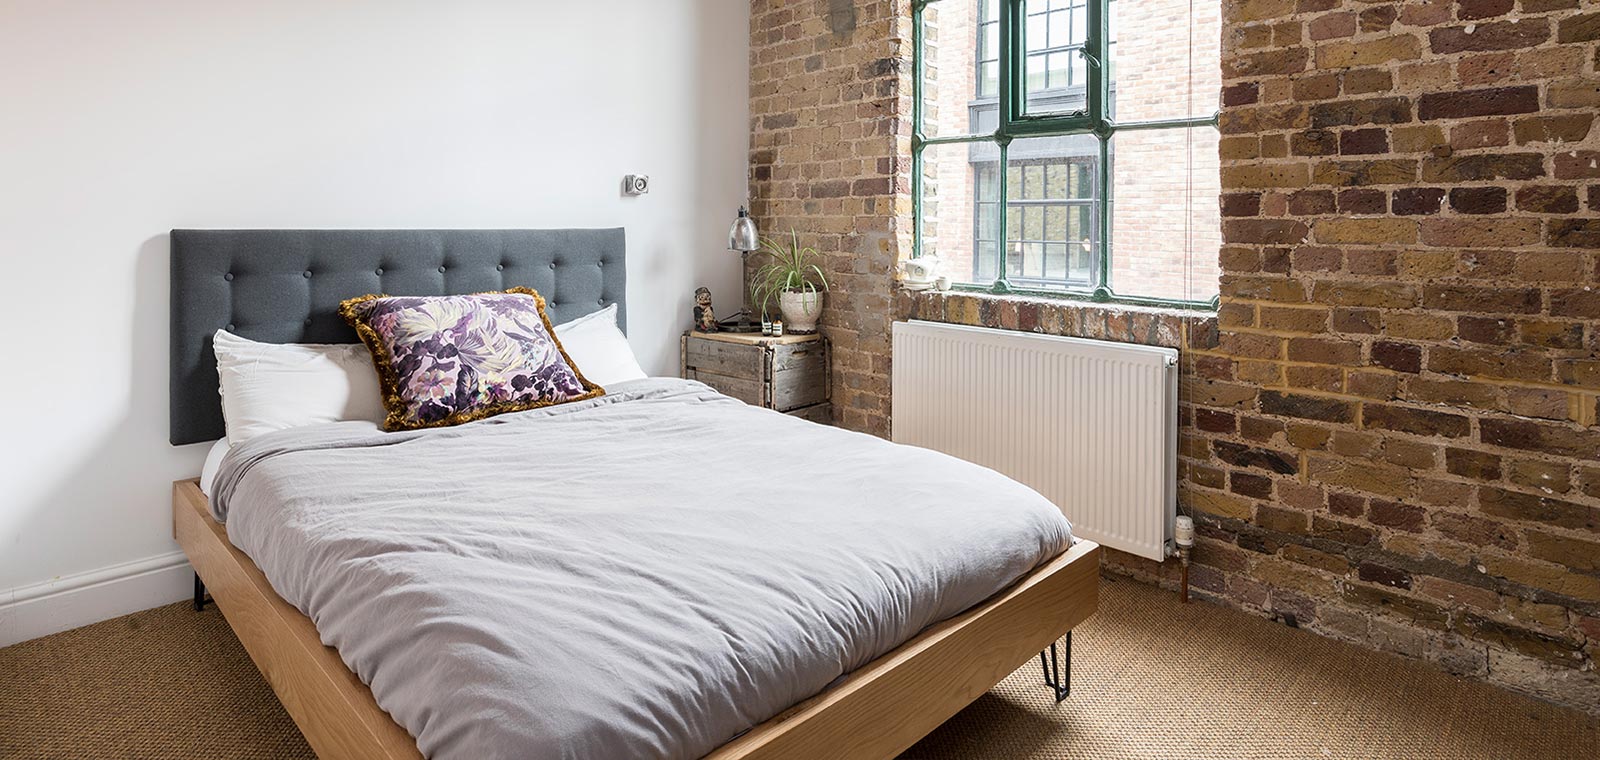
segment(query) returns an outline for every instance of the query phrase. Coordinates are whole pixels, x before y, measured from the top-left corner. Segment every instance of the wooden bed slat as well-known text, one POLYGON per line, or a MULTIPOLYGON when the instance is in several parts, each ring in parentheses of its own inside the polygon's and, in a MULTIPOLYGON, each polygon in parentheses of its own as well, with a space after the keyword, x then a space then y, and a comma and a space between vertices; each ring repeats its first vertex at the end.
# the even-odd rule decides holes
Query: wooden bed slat
MULTIPOLYGON (((1082 540, 1071 549, 980 606, 936 626, 844 678, 833 687, 754 728, 707 756, 712 760, 809 760, 813 758, 893 758, 977 698, 1096 611, 1098 600, 1100 547, 1082 540)), ((311 621, 277 595, 256 565, 228 541, 224 527, 212 519, 196 479, 174 483, 174 534, 243 645, 319 757, 325 760, 410 760, 422 757, 411 736, 377 705, 368 688, 344 664, 335 649, 323 645, 311 621)))

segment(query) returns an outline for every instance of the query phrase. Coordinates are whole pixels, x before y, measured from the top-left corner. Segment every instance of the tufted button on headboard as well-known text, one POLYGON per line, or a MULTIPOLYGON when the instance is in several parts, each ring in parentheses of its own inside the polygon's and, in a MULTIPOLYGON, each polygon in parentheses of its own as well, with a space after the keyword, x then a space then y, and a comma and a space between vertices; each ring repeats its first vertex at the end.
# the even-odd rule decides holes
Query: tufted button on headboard
POLYGON ((529 286, 545 296, 551 321, 558 324, 617 303, 619 323, 626 328, 624 230, 172 230, 171 240, 170 442, 176 445, 217 439, 225 435, 212 342, 214 332, 222 328, 253 340, 278 343, 356 343, 357 336, 336 313, 340 301, 372 293, 395 295, 454 295, 529 286))

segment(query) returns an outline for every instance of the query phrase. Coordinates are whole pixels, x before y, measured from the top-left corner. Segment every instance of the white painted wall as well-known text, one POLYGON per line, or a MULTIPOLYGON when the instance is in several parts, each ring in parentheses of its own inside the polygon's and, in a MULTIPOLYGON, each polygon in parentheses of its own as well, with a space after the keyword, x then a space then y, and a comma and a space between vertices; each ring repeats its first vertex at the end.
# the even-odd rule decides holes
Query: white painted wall
POLYGON ((0 444, 0 643, 181 597, 187 574, 170 553, 169 482, 197 474, 206 448, 167 445, 168 237, 169 228, 323 227, 627 227, 630 339, 647 371, 676 373, 677 334, 687 326, 694 286, 709 285, 725 305, 737 300, 737 259, 725 249, 727 227, 746 193, 748 3, 737 0, 484 0, 443 2, 276 0, 271 2, 0 0, 0 244, 7 366, 0 381, 6 407, 0 444), (156 590, 121 598, 98 586, 95 604, 46 603, 62 589, 105 583, 118 567, 166 574, 156 590), (620 196, 620 178, 631 171, 652 175, 654 192, 639 199, 620 196))

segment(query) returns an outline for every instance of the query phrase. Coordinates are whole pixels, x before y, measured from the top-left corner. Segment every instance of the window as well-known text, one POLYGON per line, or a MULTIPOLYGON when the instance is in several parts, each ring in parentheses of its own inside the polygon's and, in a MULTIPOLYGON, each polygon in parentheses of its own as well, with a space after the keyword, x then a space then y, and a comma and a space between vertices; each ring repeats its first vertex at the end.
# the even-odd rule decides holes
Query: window
POLYGON ((918 49, 915 155, 917 255, 939 255, 945 272, 965 287, 1004 292, 1033 292, 1104 301, 1206 306, 1216 303, 1220 233, 1216 112, 1220 86, 1220 2, 1192 0, 917 0, 914 4, 918 49), (1134 30, 1118 39, 1117 28, 1134 30))

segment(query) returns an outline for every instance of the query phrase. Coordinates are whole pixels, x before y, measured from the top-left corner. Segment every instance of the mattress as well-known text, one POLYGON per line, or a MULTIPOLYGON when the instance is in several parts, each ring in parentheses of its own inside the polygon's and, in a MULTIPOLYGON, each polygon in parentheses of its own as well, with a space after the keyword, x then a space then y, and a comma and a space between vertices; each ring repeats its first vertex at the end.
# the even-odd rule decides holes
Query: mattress
POLYGON ((281 596, 311 618, 320 633, 429 758, 691 758, 701 756, 938 623, 983 601, 1071 545, 1070 527, 1057 508, 1031 490, 988 469, 937 454, 751 407, 689 380, 649 379, 615 385, 603 398, 498 417, 453 428, 385 434, 365 422, 336 423, 263 435, 229 450, 214 484, 212 506, 232 542, 252 558, 281 596))

